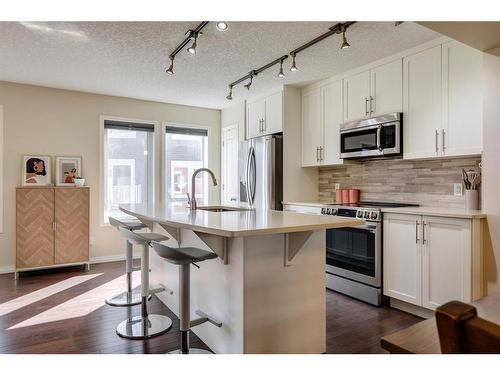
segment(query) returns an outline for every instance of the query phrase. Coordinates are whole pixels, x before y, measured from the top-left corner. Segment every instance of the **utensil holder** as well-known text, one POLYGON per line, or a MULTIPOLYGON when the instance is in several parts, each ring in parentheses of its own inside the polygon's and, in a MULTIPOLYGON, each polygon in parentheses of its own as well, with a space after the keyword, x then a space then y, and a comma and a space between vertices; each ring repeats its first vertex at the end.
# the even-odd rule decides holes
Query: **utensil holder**
POLYGON ((479 199, 478 190, 465 190, 465 208, 468 210, 478 210, 479 208, 479 199))

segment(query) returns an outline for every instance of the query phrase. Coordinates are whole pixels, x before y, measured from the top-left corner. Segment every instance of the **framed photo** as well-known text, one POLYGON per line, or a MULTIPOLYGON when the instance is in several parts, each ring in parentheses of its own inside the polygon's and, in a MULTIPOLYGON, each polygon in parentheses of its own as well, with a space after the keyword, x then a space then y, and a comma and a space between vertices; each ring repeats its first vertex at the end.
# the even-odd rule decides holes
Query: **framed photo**
POLYGON ((46 186, 52 184, 51 173, 51 156, 32 156, 23 156, 22 179, 22 186, 46 186))
POLYGON ((81 177, 81 157, 56 157, 56 186, 74 186, 74 177, 81 177))

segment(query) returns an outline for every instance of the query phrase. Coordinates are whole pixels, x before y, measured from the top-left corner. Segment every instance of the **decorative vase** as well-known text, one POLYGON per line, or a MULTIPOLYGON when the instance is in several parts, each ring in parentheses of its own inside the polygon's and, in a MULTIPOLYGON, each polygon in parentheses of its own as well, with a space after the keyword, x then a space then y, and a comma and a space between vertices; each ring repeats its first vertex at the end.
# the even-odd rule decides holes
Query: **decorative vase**
POLYGON ((83 178, 74 178, 73 180, 75 187, 83 187, 85 183, 85 179, 83 178))

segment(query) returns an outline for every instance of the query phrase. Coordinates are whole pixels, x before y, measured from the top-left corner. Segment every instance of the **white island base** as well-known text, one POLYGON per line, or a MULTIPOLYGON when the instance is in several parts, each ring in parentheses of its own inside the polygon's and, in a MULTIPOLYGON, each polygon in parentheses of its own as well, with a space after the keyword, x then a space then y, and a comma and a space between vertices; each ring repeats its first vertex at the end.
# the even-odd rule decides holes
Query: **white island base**
MULTIPOLYGON (((325 292, 325 230, 317 230, 311 234, 293 259, 285 266, 285 233, 232 238, 228 240, 228 265, 219 258, 202 262, 199 269, 191 266, 191 319, 197 318, 195 311, 200 309, 224 324, 220 328, 208 323, 191 329, 216 353, 324 353, 326 337, 325 292)), ((161 293, 157 296, 177 315, 179 310, 178 293, 179 288, 178 267, 167 262, 151 250, 151 283, 160 283, 173 290, 174 294, 161 293)), ((180 246, 194 246, 209 250, 208 246, 190 229, 180 229, 180 246)), ((154 232, 167 234, 159 224, 154 223, 154 232)), ((165 243, 174 247, 179 246, 176 240, 172 239, 165 243)))

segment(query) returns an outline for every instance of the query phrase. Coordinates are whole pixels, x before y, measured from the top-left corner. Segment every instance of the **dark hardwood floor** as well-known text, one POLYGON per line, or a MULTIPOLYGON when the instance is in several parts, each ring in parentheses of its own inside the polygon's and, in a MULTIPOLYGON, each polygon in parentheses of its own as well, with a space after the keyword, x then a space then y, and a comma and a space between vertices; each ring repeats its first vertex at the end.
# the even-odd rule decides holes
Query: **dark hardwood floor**
MULTIPOLYGON (((24 274, 15 282, 12 274, 0 275, 0 353, 164 353, 177 348, 179 339, 178 318, 154 296, 150 303, 150 313, 166 314, 174 321, 172 329, 166 334, 147 340, 129 340, 118 337, 115 333, 116 325, 130 315, 140 315, 140 305, 128 308, 110 307, 103 302, 105 298, 124 287, 124 262, 115 262, 93 265, 90 273, 78 268, 48 271, 24 274)), ((377 308, 331 291, 327 291, 327 353, 385 353, 380 347, 380 337, 420 321, 420 318, 386 307, 377 308)), ((192 332, 190 338, 192 347, 207 348, 192 332)), ((134 275, 135 282, 139 282, 139 275, 134 275)))

